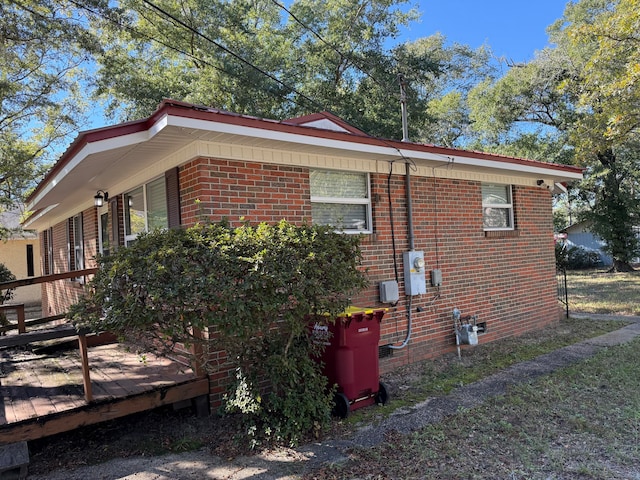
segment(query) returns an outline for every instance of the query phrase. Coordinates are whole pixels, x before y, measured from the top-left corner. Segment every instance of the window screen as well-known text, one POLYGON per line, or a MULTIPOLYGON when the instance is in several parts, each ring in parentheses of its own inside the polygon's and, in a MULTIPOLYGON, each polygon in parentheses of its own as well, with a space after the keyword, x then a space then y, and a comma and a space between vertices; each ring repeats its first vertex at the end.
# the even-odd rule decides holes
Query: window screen
POLYGON ((482 191, 483 225, 485 230, 512 230, 514 227, 512 197, 510 185, 491 184, 482 184, 482 191))
POLYGON ((362 233, 371 232, 371 209, 368 174, 364 173, 321 170, 310 170, 311 201, 312 205, 312 220, 314 224, 323 225, 330 225, 346 232, 358 232, 362 233))

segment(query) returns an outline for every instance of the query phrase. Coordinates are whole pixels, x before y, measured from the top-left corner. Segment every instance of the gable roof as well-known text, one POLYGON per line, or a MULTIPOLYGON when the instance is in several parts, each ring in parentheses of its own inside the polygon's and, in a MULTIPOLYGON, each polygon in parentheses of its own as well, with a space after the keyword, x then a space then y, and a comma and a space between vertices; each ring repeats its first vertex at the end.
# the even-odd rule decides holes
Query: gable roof
POLYGON ((330 130, 347 132, 358 135, 367 136, 366 133, 350 125, 340 118, 329 112, 323 111, 323 112, 311 114, 283 121, 282 123, 284 123, 301 126, 305 126, 330 130))
POLYGON ((583 176, 579 168, 511 157, 372 137, 353 127, 334 115, 326 112, 280 121, 235 114, 217 109, 165 99, 153 114, 147 118, 80 133, 28 198, 27 208, 34 213, 26 223, 31 228, 42 228, 91 206, 97 190, 107 191, 117 187, 112 193, 121 193, 131 182, 138 181, 137 185, 149 180, 153 172, 167 170, 198 156, 215 155, 221 158, 244 159, 267 162, 285 161, 312 167, 361 169, 388 172, 390 165, 400 173, 404 168, 404 161, 432 170, 447 163, 459 171, 481 171, 488 175, 516 173, 534 184, 536 178, 544 178, 547 185, 579 179, 583 176), (376 166, 375 162, 385 162, 383 167, 376 166))

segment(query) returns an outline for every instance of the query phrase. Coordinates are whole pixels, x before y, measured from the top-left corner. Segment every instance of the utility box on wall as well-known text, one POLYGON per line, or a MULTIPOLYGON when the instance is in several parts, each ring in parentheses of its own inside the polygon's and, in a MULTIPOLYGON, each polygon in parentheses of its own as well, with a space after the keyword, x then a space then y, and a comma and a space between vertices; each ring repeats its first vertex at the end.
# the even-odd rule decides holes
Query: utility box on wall
POLYGON ((403 254, 405 285, 405 295, 417 295, 426 293, 426 278, 425 271, 424 252, 420 251, 410 251, 403 254))
POLYGON ((394 281, 385 281, 380 283, 379 288, 380 303, 397 303, 399 300, 399 295, 398 282, 394 281))

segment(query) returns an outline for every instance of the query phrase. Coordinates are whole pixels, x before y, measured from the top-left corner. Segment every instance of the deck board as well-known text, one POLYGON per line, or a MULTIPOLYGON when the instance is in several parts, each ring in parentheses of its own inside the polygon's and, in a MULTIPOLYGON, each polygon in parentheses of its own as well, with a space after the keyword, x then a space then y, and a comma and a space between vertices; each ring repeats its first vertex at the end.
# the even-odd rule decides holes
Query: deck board
POLYGON ((84 398, 80 357, 77 349, 57 353, 39 354, 19 349, 0 350, 0 445, 13 432, 27 440, 74 428, 73 425, 94 423, 165 404, 202 395, 208 394, 208 383, 196 377, 191 369, 171 359, 148 354, 142 357, 120 343, 90 347, 88 355, 94 401, 87 403, 84 398))

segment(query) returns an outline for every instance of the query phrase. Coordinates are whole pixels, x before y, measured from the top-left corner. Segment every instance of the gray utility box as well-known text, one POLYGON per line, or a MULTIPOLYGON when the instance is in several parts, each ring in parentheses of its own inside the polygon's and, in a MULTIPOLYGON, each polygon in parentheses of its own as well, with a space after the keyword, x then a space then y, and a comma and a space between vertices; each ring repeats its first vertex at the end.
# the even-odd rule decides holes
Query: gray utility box
POLYGON ((413 251, 403 252, 404 273, 405 281, 405 294, 413 296, 427 293, 426 292, 426 278, 424 256, 424 251, 413 251))

